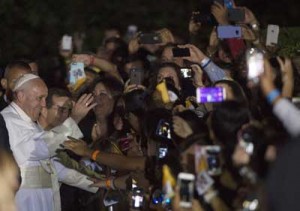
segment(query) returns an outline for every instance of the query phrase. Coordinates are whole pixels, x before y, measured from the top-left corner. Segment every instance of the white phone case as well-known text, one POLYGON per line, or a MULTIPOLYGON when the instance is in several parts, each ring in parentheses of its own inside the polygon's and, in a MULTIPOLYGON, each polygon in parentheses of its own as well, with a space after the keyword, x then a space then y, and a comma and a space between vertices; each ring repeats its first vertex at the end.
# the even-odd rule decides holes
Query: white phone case
POLYGON ((277 45, 278 41, 279 31, 279 26, 277 25, 268 25, 267 32, 266 42, 266 46, 272 46, 277 45))
POLYGON ((64 35, 62 39, 62 50, 71 50, 72 48, 72 36, 64 35))
POLYGON ((181 184, 183 180, 188 181, 190 181, 189 186, 189 190, 188 190, 190 195, 189 199, 191 200, 187 201, 181 199, 180 204, 181 207, 187 208, 191 208, 192 206, 192 202, 194 190, 194 186, 195 176, 193 174, 181 172, 181 173, 178 174, 178 180, 179 186, 180 188, 182 184, 181 184))

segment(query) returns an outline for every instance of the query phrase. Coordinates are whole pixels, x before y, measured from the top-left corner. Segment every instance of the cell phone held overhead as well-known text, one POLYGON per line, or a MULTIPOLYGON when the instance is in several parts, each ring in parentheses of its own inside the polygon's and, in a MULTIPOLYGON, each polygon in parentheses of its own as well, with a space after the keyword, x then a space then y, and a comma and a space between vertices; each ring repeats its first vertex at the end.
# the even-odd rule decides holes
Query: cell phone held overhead
POLYGON ((245 19, 245 10, 243 9, 230 8, 229 10, 228 8, 228 17, 229 21, 238 22, 243 22, 245 19))
POLYGON ((218 38, 222 39, 235 38, 241 38, 242 36, 242 30, 240 26, 235 26, 230 25, 226 26, 218 26, 217 28, 217 32, 218 38))
POLYGON ((132 84, 141 85, 144 79, 144 71, 143 69, 133 68, 131 69, 130 70, 130 84, 132 84))
POLYGON ((162 39, 160 34, 158 33, 143 33, 139 35, 139 43, 142 44, 158 44, 162 43, 162 39))
POLYGON ((84 69, 84 63, 80 62, 74 62, 70 64, 69 77, 69 84, 70 88, 75 91, 83 85, 86 80, 86 75, 84 69))
POLYGON ((226 90, 222 87, 208 87, 204 88, 197 88, 196 93, 196 98, 198 103, 216 103, 223 102, 226 98, 226 90))
POLYGON ((61 45, 61 49, 65 51, 70 51, 72 48, 72 36, 64 35, 62 38, 61 45))
POLYGON ((264 55, 262 51, 258 49, 254 48, 251 48, 247 50, 246 55, 247 67, 248 71, 247 75, 248 81, 251 85, 255 85, 258 84, 259 80, 259 76, 264 72, 264 55))
POLYGON ((172 51, 173 57, 189 57, 190 55, 190 49, 188 48, 180 48, 174 47, 176 48, 172 48, 172 51))
POLYGON ((266 46, 274 46, 278 44, 278 40, 279 34, 280 29, 278 25, 268 25, 267 29, 266 46))
POLYGON ((180 189, 180 207, 187 208, 191 208, 192 206, 192 201, 194 197, 194 185, 195 177, 193 174, 181 172, 182 173, 179 173, 177 181, 180 189))

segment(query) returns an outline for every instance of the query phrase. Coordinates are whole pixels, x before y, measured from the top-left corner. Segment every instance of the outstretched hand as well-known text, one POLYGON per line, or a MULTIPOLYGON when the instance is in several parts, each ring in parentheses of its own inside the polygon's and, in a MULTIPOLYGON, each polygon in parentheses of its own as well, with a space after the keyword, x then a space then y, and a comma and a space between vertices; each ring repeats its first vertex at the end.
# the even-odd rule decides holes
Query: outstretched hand
MULTIPOLYGON (((86 143, 86 142, 82 141, 84 140, 68 140, 63 143, 64 148, 70 150, 76 154, 80 156, 89 157, 90 157, 91 151, 88 147, 86 143)), ((67 137, 69 138, 71 139, 71 137, 67 137)))
POLYGON ((74 120, 74 121, 78 123, 86 116, 89 111, 97 105, 98 104, 94 102, 94 98, 92 94, 83 94, 79 99, 73 106, 73 107, 72 111, 71 116, 74 120))

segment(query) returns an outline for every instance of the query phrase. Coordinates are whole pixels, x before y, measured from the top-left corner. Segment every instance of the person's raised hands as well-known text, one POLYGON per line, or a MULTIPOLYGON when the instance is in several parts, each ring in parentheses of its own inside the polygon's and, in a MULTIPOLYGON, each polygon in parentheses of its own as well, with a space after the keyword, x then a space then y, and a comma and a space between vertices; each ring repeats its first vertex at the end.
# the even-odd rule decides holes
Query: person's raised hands
POLYGON ((193 131, 187 122, 182 118, 178 116, 173 116, 173 125, 174 133, 178 136, 182 138, 186 138, 194 133, 193 132, 193 131))
POLYGON ((94 102, 94 98, 92 94, 83 94, 78 100, 76 103, 74 103, 72 111, 71 116, 74 120, 74 121, 78 123, 86 116, 89 111, 97 105, 98 104, 94 102))
POLYGON ((204 86, 203 81, 203 71, 201 67, 199 67, 201 66, 197 64, 193 64, 192 66, 191 64, 191 67, 194 73, 193 81, 193 85, 196 87, 202 87, 204 86))
POLYGON ((195 46, 191 44, 188 44, 184 45, 180 45, 177 47, 182 48, 189 48, 190 52, 190 56, 188 57, 183 57, 183 59, 185 59, 191 62, 196 63, 200 63, 204 58, 208 58, 207 57, 200 49, 195 46))
POLYGON ((272 68, 270 62, 266 59, 264 59, 264 71, 262 75, 261 73, 260 80, 260 85, 261 89, 265 96, 267 96, 271 91, 275 89, 275 86, 273 80, 274 80, 274 76, 272 68))
POLYGON ((228 17, 228 11, 226 7, 218 2, 215 1, 211 8, 211 12, 215 18, 217 22, 221 25, 227 25, 229 24, 228 17))
POLYGON ((291 59, 290 59, 286 57, 283 59, 282 59, 279 57, 277 57, 277 61, 279 62, 282 75, 283 88, 282 89, 282 95, 285 97, 292 97, 294 85, 294 77, 292 64, 291 59))
POLYGON ((72 62, 80 62, 84 63, 85 66, 89 66, 92 65, 94 58, 94 56, 93 55, 83 54, 76 54, 72 55, 72 62))

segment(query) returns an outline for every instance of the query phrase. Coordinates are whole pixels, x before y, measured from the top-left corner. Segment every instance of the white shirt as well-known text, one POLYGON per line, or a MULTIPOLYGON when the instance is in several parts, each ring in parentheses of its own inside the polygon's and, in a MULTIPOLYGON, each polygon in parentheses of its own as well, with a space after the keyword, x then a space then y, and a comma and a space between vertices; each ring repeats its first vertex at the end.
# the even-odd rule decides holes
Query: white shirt
POLYGON ((5 121, 9 136, 10 145, 17 163, 21 170, 22 182, 21 186, 16 195, 16 203, 19 211, 60 211, 60 204, 58 180, 65 182, 71 185, 75 185, 92 192, 96 192, 98 188, 88 188, 88 185, 92 183, 91 181, 87 181, 86 177, 78 172, 66 168, 58 163, 54 163, 49 159, 54 156, 55 152, 64 141, 67 140, 67 136, 71 136, 75 138, 82 138, 82 134, 76 123, 72 118, 68 118, 63 124, 50 131, 45 131, 34 122, 31 119, 18 105, 13 102, 1 112, 5 121), (48 172, 52 172, 51 176, 52 180, 52 188, 22 188, 22 184, 26 183, 22 175, 27 167, 42 166, 48 172))

